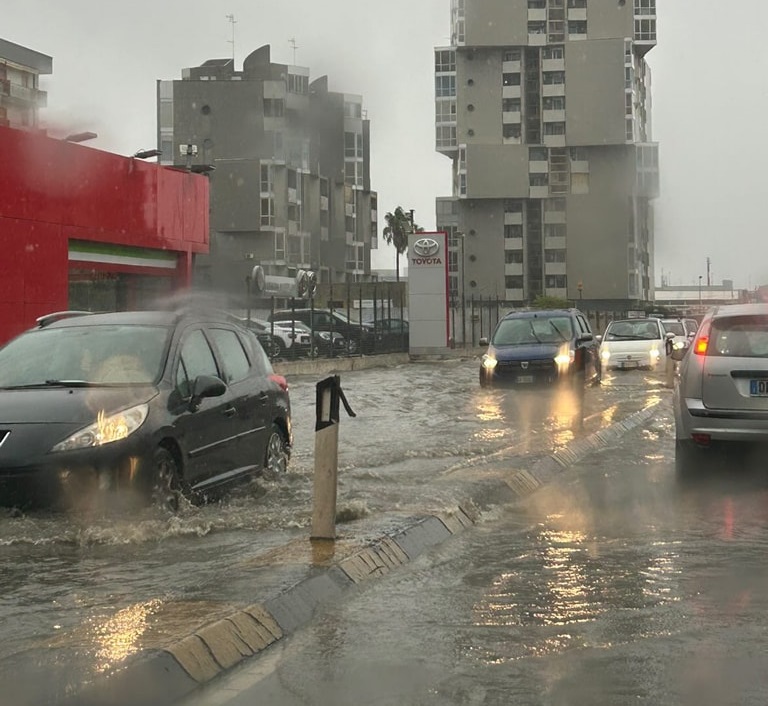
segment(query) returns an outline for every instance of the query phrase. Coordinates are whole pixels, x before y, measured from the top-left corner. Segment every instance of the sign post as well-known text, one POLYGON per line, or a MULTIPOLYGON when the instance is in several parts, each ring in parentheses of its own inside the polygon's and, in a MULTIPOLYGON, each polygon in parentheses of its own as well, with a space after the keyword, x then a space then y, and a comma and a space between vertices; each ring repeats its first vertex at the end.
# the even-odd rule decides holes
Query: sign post
POLYGON ((408 254, 409 330, 409 346, 411 354, 427 354, 444 353, 449 350, 448 244, 446 232, 417 232, 409 235, 408 254))

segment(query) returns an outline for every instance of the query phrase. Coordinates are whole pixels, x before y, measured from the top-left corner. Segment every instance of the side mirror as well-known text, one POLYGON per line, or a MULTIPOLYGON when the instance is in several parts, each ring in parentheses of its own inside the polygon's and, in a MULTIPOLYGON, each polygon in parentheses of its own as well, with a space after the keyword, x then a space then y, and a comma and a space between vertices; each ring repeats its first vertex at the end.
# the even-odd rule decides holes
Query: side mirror
POLYGON ((479 341, 479 346, 483 347, 487 347, 489 345, 489 341, 487 337, 481 337, 479 341))
POLYGON ((684 358, 691 344, 686 344, 681 347, 675 348, 672 351, 670 355, 671 359, 675 361, 680 361, 684 358))
POLYGON ((667 332, 666 334, 666 338, 667 340, 671 340, 675 338, 675 334, 671 332, 667 332))
POLYGON ((222 380, 215 376, 201 375, 196 378, 193 385, 192 396, 190 402, 190 409, 195 412, 203 398, 222 396, 225 393, 227 388, 225 384, 222 380))
POLYGON ((595 340, 599 343, 602 342, 603 338, 603 336, 599 334, 595 336, 595 340))
POLYGON ((584 333, 577 338, 577 343, 591 342, 591 341, 595 340, 595 337, 590 333, 584 333))

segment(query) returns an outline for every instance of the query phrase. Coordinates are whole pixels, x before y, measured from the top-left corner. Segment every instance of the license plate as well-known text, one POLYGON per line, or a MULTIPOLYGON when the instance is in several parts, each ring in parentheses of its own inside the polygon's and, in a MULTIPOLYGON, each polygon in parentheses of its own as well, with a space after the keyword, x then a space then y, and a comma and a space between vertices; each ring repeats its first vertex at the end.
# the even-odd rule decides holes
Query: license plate
POLYGON ((517 376, 517 383, 520 384, 532 384, 534 381, 534 376, 532 375, 524 375, 520 376, 517 376))
POLYGON ((761 397, 768 397, 768 379, 754 379, 750 381, 750 396, 761 397))
POLYGON ((635 361, 625 361, 621 363, 621 367, 625 369, 636 368, 639 364, 635 361))

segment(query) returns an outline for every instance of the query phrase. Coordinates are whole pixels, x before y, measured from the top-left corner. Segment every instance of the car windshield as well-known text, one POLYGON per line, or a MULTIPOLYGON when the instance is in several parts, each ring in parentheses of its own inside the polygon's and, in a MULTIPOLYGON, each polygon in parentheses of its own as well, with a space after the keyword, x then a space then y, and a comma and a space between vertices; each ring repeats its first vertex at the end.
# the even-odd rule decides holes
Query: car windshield
POLYGON ((672 333, 676 336, 685 336, 685 330, 682 322, 674 321, 664 321, 663 324, 664 328, 667 333, 672 333))
POLYGON ((558 316, 556 317, 530 317, 502 319, 494 333, 492 343, 499 346, 522 345, 541 343, 560 343, 571 338, 573 331, 570 318, 566 316, 558 316))
POLYGON ((661 335, 657 321, 641 320, 628 320, 626 321, 616 321, 611 323, 606 330, 605 335, 605 340, 609 341, 628 340, 659 340, 661 335))
POLYGON ((103 384, 150 384, 159 378, 162 372, 169 329, 161 326, 126 325, 91 325, 41 330, 27 333, 13 340, 0 350, 0 388, 53 385, 60 383, 103 384))
POLYGON ((749 357, 768 358, 768 316, 738 316, 740 317, 717 318, 713 320, 710 338, 711 343, 707 351, 707 356, 749 357))

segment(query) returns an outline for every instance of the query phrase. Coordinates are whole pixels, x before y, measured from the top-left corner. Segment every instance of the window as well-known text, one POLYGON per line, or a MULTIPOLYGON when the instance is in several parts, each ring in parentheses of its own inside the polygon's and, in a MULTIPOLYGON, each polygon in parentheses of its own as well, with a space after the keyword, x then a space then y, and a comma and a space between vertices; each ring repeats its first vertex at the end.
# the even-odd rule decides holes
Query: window
POLYGON ((352 132, 344 132, 345 153, 345 157, 349 157, 354 158, 356 155, 356 133, 352 132))
POLYGON ((521 86, 521 74, 517 72, 513 73, 503 73, 502 80, 503 78, 503 86, 521 86))
POLYGON ((545 147, 530 147, 529 150, 529 162, 548 162, 548 149, 545 147))
POLYGON ((529 175, 529 182, 531 187, 546 187, 549 183, 548 174, 544 173, 533 173, 529 175))
POLYGON ((287 184, 288 188, 293 189, 297 189, 297 172, 293 169, 288 169, 287 172, 287 184))
POLYGON ((506 250, 505 253, 505 264, 522 264, 524 261, 524 255, 522 250, 506 250))
POLYGON ((562 249, 546 249, 545 252, 545 263, 566 263, 566 250, 562 249))
POLYGON ((504 212, 507 213, 522 214, 523 210, 523 204, 522 200, 508 199, 504 201, 504 212))
POLYGON ((523 289, 524 285, 524 280, 523 276, 505 276, 505 287, 508 289, 523 289))
POLYGON ((513 139, 519 139, 522 133, 520 124, 503 124, 503 137, 506 139, 512 138, 513 139))
POLYGON ((456 111, 457 113, 456 101, 452 100, 438 100, 436 103, 436 123, 445 123, 456 122, 456 111))
POLYGON ((275 260, 285 260, 285 232, 275 232, 275 260))
POLYGON ((546 0, 528 0, 528 9, 546 9, 546 0))
POLYGON ((452 97, 456 96, 456 77, 452 75, 448 75, 444 76, 435 76, 435 85, 436 97, 452 97))
POLYGON ((545 213, 558 212, 566 212, 566 200, 563 198, 553 198, 545 200, 544 205, 544 209, 545 213))
POLYGON ((521 51, 518 47, 513 49, 508 49, 503 52, 503 62, 516 62, 521 60, 521 51))
POLYGON ((238 382, 249 376, 250 364, 243 348, 241 341, 235 332, 227 329, 214 328, 210 331, 212 339, 220 354, 224 369, 225 381, 229 384, 238 382))
POLYGON ((565 289, 567 286, 567 279, 566 275, 545 275, 545 287, 549 289, 565 289))
POLYGON ((263 102, 264 110, 264 117, 283 117, 284 113, 284 101, 281 99, 275 99, 265 98, 263 102))
POLYGON ((261 198, 261 225, 266 226, 274 225, 274 203, 272 198, 261 198))
POLYGON ((523 238, 523 226, 519 224, 506 224, 504 227, 504 235, 505 239, 523 238))
POLYGON ((566 237, 566 224, 544 224, 544 234, 546 238, 559 237, 566 237))
POLYGON ((288 74, 288 91, 292 93, 304 94, 308 94, 308 83, 309 81, 307 76, 292 74, 288 74))
POLYGON ((566 102, 565 96, 548 96, 543 98, 543 110, 555 110, 560 111, 565 110, 566 102))
POLYGON ((345 117, 356 118, 362 118, 362 104, 355 102, 348 101, 344 103, 344 111, 345 117))
POLYGON ((435 52, 435 72, 451 72, 456 71, 456 55, 454 50, 439 50, 435 52))
POLYGON ((584 20, 568 20, 568 35, 587 35, 587 22, 584 20))
POLYGON ((587 0, 568 0, 567 4, 568 8, 587 8, 587 0))
POLYGON ((635 39, 641 41, 656 41, 656 19, 643 19, 641 20, 635 19, 635 39))
POLYGON ((565 83, 565 71, 550 71, 543 73, 543 85, 557 85, 565 83))
POLYGON ((261 184, 260 188, 262 193, 270 193, 272 189, 271 169, 270 165, 262 164, 261 167, 261 184))
POLYGON ((564 46, 549 46, 543 48, 542 53, 542 57, 544 60, 563 59, 564 57, 564 46))
POLYGON ((570 157, 571 161, 578 162, 584 162, 588 161, 588 151, 584 148, 578 147, 570 148, 570 157))
POLYGON ((544 135, 565 135, 565 122, 544 122, 544 135))
POLYGON ((217 368, 214 356, 209 344, 201 329, 196 329, 188 335, 182 347, 176 378, 176 385, 180 395, 184 398, 192 396, 194 381, 198 376, 205 375, 219 377, 219 372, 217 368))
POLYGON ((506 98, 502 100, 502 108, 503 112, 521 112, 521 98, 506 98))
POLYGON ((656 0, 634 0, 634 15, 656 15, 656 0))
POLYGON ((436 129, 436 143, 437 147, 454 147, 457 145, 456 130, 456 126, 438 126, 436 129))
POLYGON ((528 21, 528 35, 537 35, 546 34, 547 30, 547 25, 546 21, 528 21))

